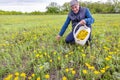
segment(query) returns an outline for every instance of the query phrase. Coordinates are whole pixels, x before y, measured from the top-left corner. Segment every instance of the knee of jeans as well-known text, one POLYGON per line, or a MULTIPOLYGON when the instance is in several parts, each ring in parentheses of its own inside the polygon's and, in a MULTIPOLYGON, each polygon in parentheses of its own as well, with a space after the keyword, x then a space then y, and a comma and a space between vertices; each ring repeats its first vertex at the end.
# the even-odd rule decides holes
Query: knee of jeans
POLYGON ((75 43, 75 41, 73 40, 65 39, 65 42, 68 43, 75 43))
POLYGON ((65 41, 66 43, 70 43, 70 40, 66 38, 65 41))

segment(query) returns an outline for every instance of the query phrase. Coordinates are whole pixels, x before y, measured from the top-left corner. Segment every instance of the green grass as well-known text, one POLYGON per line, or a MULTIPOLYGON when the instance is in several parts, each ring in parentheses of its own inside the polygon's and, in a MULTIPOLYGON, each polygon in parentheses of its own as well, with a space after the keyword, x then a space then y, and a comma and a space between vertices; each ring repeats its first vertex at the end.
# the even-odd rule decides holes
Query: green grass
POLYGON ((69 25, 69 27, 66 31, 64 35, 58 43, 55 38, 56 36, 59 32, 67 16, 65 15, 0 15, 0 79, 11 80, 13 80, 19 78, 19 80, 26 80, 31 78, 31 80, 35 80, 39 78, 39 77, 43 80, 62 80, 63 77, 65 77, 69 80, 119 80, 120 78, 120 61, 119 63, 120 57, 120 36, 119 38, 120 32, 120 14, 94 14, 93 17, 95 18, 95 22, 92 26, 92 50, 90 46, 87 46, 89 47, 77 45, 72 45, 66 44, 64 40, 67 35, 71 30, 71 25, 69 25), (46 79, 45 75, 49 74, 50 78, 46 79), (18 76, 16 73, 17 71, 19 74, 18 76))

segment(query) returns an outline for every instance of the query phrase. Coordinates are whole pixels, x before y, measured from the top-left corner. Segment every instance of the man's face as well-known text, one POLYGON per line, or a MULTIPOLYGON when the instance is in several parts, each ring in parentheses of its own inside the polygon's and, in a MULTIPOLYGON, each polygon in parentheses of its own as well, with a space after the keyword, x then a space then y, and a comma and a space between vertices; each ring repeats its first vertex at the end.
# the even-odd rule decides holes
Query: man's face
POLYGON ((76 14, 78 13, 79 9, 79 4, 74 4, 76 5, 71 6, 72 11, 76 14))

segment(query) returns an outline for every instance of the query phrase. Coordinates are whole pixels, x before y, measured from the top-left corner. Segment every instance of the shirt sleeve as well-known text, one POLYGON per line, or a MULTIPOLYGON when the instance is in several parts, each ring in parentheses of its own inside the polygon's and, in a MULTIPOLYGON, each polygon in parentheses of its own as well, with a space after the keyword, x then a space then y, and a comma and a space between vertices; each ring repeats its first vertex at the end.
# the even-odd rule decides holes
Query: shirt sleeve
POLYGON ((90 25, 90 24, 94 23, 94 19, 91 14, 88 8, 87 7, 85 15, 86 19, 85 17, 86 24, 90 25))
POLYGON ((63 35, 67 28, 70 23, 71 20, 68 16, 64 24, 61 29, 61 30, 59 34, 61 37, 63 35))

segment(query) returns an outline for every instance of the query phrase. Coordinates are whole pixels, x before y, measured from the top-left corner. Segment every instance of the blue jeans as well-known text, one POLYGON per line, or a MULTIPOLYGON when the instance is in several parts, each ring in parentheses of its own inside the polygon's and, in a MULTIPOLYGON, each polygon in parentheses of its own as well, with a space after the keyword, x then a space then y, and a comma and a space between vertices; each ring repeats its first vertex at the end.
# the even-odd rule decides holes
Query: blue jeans
POLYGON ((67 43, 75 43, 74 36, 73 37, 73 32, 70 32, 66 38, 65 41, 67 43))

